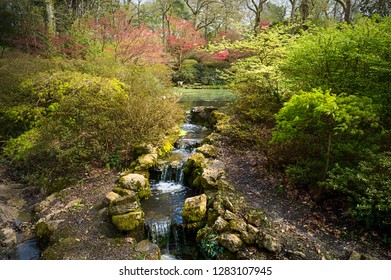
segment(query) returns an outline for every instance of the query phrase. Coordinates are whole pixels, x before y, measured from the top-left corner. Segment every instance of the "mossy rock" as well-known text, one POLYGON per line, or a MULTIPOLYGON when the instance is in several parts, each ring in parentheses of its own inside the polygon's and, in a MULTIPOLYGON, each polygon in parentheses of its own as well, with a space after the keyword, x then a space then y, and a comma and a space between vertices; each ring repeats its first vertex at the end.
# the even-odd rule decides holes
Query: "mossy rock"
POLYGON ((139 204, 136 196, 135 195, 133 196, 123 196, 119 197, 111 202, 109 206, 109 213, 112 215, 118 215, 125 214, 129 212, 133 212, 139 209, 139 204))
POLYGON ((55 229, 55 227, 46 222, 47 221, 43 219, 37 222, 35 229, 36 229, 36 234, 42 244, 46 245, 49 244, 51 237, 55 229))
POLYGON ((206 216, 207 207, 206 209, 207 201, 207 196, 204 194, 201 195, 187 198, 184 203, 183 211, 182 212, 182 216, 188 228, 195 229, 196 227, 200 227, 206 216))
POLYGON ((193 153, 188 159, 183 170, 184 176, 185 174, 185 181, 192 187, 196 188, 200 188, 201 184, 200 177, 203 172, 203 168, 207 165, 205 165, 206 159, 204 155, 200 153, 193 153))
POLYGON ((144 212, 140 211, 135 211, 137 212, 132 212, 120 215, 113 215, 112 217, 112 221, 115 226, 121 231, 130 231, 134 229, 140 225, 143 221, 144 212))
POLYGON ((214 146, 209 144, 205 144, 195 150, 197 151, 195 152, 201 153, 206 157, 211 158, 215 158, 217 156, 218 152, 217 148, 214 146))
POLYGON ((139 165, 141 170, 147 170, 157 165, 158 154, 154 154, 150 153, 152 154, 146 154, 139 157, 137 161, 138 161, 139 165))

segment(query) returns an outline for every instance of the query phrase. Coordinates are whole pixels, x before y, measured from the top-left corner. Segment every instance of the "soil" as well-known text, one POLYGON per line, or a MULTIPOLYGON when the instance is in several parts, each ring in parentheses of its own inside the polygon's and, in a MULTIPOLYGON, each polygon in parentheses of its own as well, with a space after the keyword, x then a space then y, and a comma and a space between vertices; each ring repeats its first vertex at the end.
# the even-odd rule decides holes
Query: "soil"
POLYGON ((323 195, 295 188, 284 181, 284 175, 276 171, 272 172, 267 169, 268 165, 266 156, 261 153, 263 152, 243 149, 239 150, 227 144, 221 144, 219 150, 219 159, 225 163, 227 177, 236 190, 245 200, 251 209, 261 210, 268 218, 270 227, 285 244, 285 257, 292 253, 294 259, 349 259, 353 252, 358 253, 364 259, 391 259, 390 247, 383 243, 381 234, 374 231, 368 231, 361 224, 357 224, 351 215, 347 212, 344 201, 328 195, 323 195), (306 253, 297 253, 297 248, 301 248, 300 252, 306 253))

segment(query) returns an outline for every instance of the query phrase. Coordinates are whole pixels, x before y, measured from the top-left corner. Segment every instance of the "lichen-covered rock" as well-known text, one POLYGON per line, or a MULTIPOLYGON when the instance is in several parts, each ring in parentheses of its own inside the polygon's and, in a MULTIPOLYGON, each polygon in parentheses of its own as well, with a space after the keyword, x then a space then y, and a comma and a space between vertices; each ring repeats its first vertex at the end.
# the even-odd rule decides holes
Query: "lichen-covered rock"
POLYGON ((197 151, 195 152, 202 153, 205 157, 210 158, 215 158, 217 155, 218 151, 216 147, 212 145, 208 144, 205 144, 195 150, 197 151))
POLYGON ((105 202, 106 204, 110 204, 113 201, 120 197, 121 196, 117 193, 112 191, 108 193, 105 197, 105 202))
POLYGON ((276 253, 282 250, 282 245, 278 242, 276 238, 268 234, 265 234, 262 236, 257 240, 256 241, 257 245, 261 248, 263 248, 267 250, 272 253, 276 253))
POLYGON ((231 230, 236 231, 242 233, 240 232, 245 232, 247 229, 247 225, 245 221, 243 219, 239 218, 237 219, 233 219, 229 221, 229 226, 231 230))
POLYGON ((236 234, 228 233, 223 233, 223 234, 219 236, 219 238, 220 244, 231 252, 235 253, 236 252, 240 250, 243 244, 243 242, 240 237, 236 234))
POLYGON ((161 255, 160 248, 159 249, 158 245, 154 244, 148 240, 142 240, 142 241, 137 244, 136 243, 135 250, 141 254, 144 260, 159 260, 161 259, 161 255))
POLYGON ((202 173, 205 166, 206 159, 204 155, 200 153, 194 153, 187 159, 184 169, 183 167, 183 172, 185 176, 185 181, 191 186, 196 188, 201 186, 200 182, 199 181, 200 177, 199 177, 202 173))
POLYGON ((112 221, 115 226, 121 231, 130 231, 136 228, 143 220, 144 213, 141 211, 134 211, 136 212, 132 212, 120 215, 113 215, 112 217, 112 221))
POLYGON ((252 210, 248 212, 245 217, 248 223, 253 225, 257 227, 261 227, 265 222, 266 217, 264 215, 262 211, 256 210, 252 210))
POLYGON ((250 245, 255 243, 255 235, 252 234, 247 231, 242 231, 240 234, 241 239, 247 244, 250 245))
POLYGON ((259 229, 258 228, 253 226, 254 225, 248 224, 247 225, 247 230, 250 234, 254 236, 258 234, 259 233, 259 229))
POLYGON ((17 241, 17 239, 15 231, 11 228, 10 228, 7 227, 0 230, 0 237, 1 245, 5 247, 10 247, 16 245, 17 241))
POLYGON ((123 197, 119 197, 111 202, 109 206, 109 213, 112 215, 119 215, 124 214, 135 211, 139 208, 139 204, 137 200, 136 196, 121 196, 123 197))
POLYGON ((219 216, 215 222, 213 226, 213 229, 219 232, 225 231, 228 228, 229 224, 223 217, 219 216))
POLYGON ((135 173, 131 173, 126 175, 119 178, 119 182, 120 186, 126 189, 131 190, 137 192, 140 198, 147 197, 151 194, 151 190, 149 184, 148 179, 143 175, 135 173))
POLYGON ((158 154, 156 153, 149 153, 151 154, 146 154, 139 157, 138 159, 139 165, 141 169, 148 169, 156 165, 157 164, 158 154))
POLYGON ((190 110, 190 114, 191 122, 194 124, 198 124, 212 126, 212 115, 213 111, 215 111, 219 108, 212 106, 196 106, 198 107, 194 107, 190 110))
POLYGON ((236 220, 240 218, 235 214, 232 212, 228 210, 226 210, 224 216, 225 219, 229 221, 230 220, 236 220))
POLYGON ((147 184, 146 179, 143 175, 135 173, 131 173, 129 174, 128 174, 119 178, 119 182, 120 184, 123 188, 135 191, 137 191, 142 188, 144 188, 146 184, 147 184))
POLYGON ((207 162, 206 166, 203 170, 201 177, 201 184, 204 190, 205 189, 214 189, 218 188, 219 180, 223 178, 224 172, 224 165, 221 161, 217 160, 211 160, 207 162))
POLYGON ((137 193, 134 191, 118 187, 117 187, 112 190, 112 192, 113 192, 119 195, 120 196, 126 196, 137 197, 137 193))
POLYGON ((183 218, 186 223, 187 227, 190 227, 194 229, 196 227, 203 221, 206 215, 207 205, 207 196, 204 194, 201 195, 187 198, 184 203, 184 205, 182 215, 183 218))

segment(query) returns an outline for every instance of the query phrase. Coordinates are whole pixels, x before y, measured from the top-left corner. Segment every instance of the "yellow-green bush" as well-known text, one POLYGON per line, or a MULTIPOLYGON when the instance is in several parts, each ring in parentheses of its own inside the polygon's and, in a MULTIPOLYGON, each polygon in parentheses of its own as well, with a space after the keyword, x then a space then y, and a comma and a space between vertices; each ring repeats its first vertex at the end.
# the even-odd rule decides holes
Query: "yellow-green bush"
MULTIPOLYGON (((36 182, 49 186, 57 183, 66 184, 66 178, 75 178, 80 173, 92 166, 119 165, 133 160, 133 150, 138 146, 144 143, 156 144, 180 121, 181 111, 176 102, 176 97, 155 77, 141 68, 128 68, 129 72, 126 77, 122 75, 122 80, 83 73, 76 71, 70 71, 72 67, 68 67, 67 71, 59 71, 57 67, 49 71, 38 73, 33 77, 22 82, 18 90, 24 98, 20 103, 12 104, 2 111, 8 114, 8 121, 14 113, 14 120, 20 119, 27 125, 23 133, 18 136, 7 140, 3 153, 13 164, 36 182)), ((64 186, 55 186, 55 190, 64 186)))

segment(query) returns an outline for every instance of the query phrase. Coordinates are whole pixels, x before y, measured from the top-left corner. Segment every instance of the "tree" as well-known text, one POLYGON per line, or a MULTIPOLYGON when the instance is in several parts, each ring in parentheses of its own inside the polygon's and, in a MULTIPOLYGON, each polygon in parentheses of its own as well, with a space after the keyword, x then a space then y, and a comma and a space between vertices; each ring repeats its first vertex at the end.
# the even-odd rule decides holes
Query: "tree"
POLYGON ((313 88, 332 89, 335 94, 344 93, 370 97, 381 109, 382 126, 389 127, 390 119, 391 103, 389 97, 389 88, 391 87, 390 38, 391 29, 391 20, 387 18, 375 18, 371 19, 363 18, 350 24, 336 25, 327 28, 321 28, 304 34, 289 45, 287 58, 281 67, 287 77, 296 88, 300 90, 309 91, 313 88))
POLYGON ((253 12, 254 16, 254 22, 253 27, 255 35, 256 34, 258 34, 259 30, 259 24, 261 21, 261 14, 264 9, 264 4, 269 0, 246 0, 246 5, 249 10, 253 12))
POLYGON ((344 20, 346 23, 350 23, 351 21, 352 2, 352 1, 353 0, 334 0, 342 6, 344 13, 344 20))
MULTIPOLYGON (((371 128, 378 126, 378 118, 375 108, 372 104, 371 99, 364 97, 359 97, 352 95, 334 95, 327 91, 314 90, 311 92, 302 92, 292 97, 276 115, 277 125, 273 135, 273 142, 283 141, 287 141, 295 139, 299 144, 305 145, 311 137, 319 145, 324 147, 322 154, 317 156, 324 159, 322 175, 322 179, 325 179, 330 168, 332 151, 337 141, 343 142, 347 139, 351 140, 348 135, 362 135, 371 128)), ((307 155, 313 152, 307 151, 307 155)))
POLYGON ((94 38, 100 42, 102 51, 107 50, 112 48, 114 55, 114 60, 119 61, 124 64, 132 63, 139 64, 151 64, 164 61, 164 51, 158 34, 152 31, 145 26, 136 27, 132 26, 129 20, 129 14, 122 10, 118 10, 109 18, 102 18, 97 21, 91 21, 90 23, 91 27, 94 32, 94 38))
POLYGON ((202 37, 199 31, 194 28, 191 23, 183 19, 168 18, 171 27, 170 34, 167 39, 167 43, 170 53, 174 56, 175 60, 176 68, 180 70, 182 66, 184 60, 197 48, 204 45, 205 41, 202 37))

